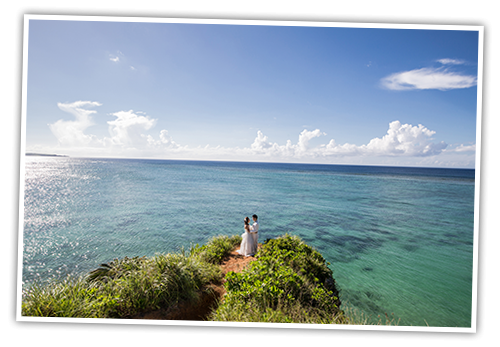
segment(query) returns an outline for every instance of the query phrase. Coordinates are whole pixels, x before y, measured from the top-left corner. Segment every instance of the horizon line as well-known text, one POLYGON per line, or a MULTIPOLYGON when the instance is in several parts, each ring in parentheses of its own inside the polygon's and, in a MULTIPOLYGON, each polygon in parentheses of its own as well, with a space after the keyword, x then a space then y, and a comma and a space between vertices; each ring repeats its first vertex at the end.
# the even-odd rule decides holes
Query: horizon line
POLYGON ((123 160, 146 160, 169 161, 181 161, 204 162, 216 162, 239 163, 268 164, 286 164, 309 165, 343 166, 378 167, 401 168, 411 168, 434 169, 446 169, 473 170, 477 169, 474 167, 456 167, 434 166, 398 165, 365 164, 356 164, 322 163, 300 162, 261 161, 241 160, 210 159, 177 158, 138 157, 106 157, 78 156, 73 156, 61 154, 49 154, 26 152, 24 156, 35 156, 55 158, 86 159, 100 159, 123 160))

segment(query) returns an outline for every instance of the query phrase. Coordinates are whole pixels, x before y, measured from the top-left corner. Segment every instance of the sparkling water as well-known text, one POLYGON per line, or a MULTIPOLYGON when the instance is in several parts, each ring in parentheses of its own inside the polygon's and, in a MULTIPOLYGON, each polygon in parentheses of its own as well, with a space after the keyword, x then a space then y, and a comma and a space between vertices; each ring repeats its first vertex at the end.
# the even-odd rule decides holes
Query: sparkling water
POLYGON ((400 319, 400 325, 456 327, 469 327, 471 322, 474 221, 475 170, 267 163, 208 162, 161 160, 93 159, 49 157, 26 157, 25 174, 23 252, 23 286, 71 274, 80 275, 116 258, 153 255, 157 253, 177 252, 195 243, 204 244, 211 236, 242 234, 243 218, 256 213, 259 217, 259 242, 288 233, 298 236, 322 253, 332 269, 344 303, 377 321, 379 314, 385 322, 385 313, 400 319))

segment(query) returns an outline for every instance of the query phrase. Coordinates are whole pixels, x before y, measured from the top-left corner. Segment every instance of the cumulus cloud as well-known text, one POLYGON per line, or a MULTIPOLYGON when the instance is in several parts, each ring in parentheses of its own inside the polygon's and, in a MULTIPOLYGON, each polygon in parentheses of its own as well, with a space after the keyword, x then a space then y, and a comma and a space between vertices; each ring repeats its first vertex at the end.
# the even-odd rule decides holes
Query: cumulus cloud
POLYGON ((323 133, 318 129, 317 129, 313 131, 304 130, 300 133, 299 138, 299 140, 297 146, 298 151, 302 153, 306 152, 309 148, 309 141, 314 138, 322 135, 326 135, 327 134, 323 133))
POLYGON ((474 166, 476 144, 465 144, 449 146, 445 143, 433 140, 436 132, 422 125, 403 124, 397 120, 389 123, 386 135, 373 138, 365 144, 358 145, 349 143, 340 144, 331 138, 318 145, 313 145, 312 139, 327 136, 320 129, 310 130, 304 129, 298 135, 295 141, 288 140, 281 144, 271 141, 262 131, 258 130, 254 141, 243 147, 204 146, 192 147, 177 143, 166 129, 151 133, 157 123, 157 119, 152 118, 142 112, 121 111, 110 114, 116 119, 107 121, 109 136, 99 138, 84 132, 94 124, 91 116, 96 112, 92 107, 102 105, 98 102, 79 101, 72 103, 58 103, 60 109, 73 115, 75 120, 59 120, 49 126, 58 141, 59 149, 64 148, 67 154, 76 154, 90 156, 143 157, 220 160, 244 160, 299 162, 337 163, 393 165, 418 165, 445 166, 446 162, 451 160, 456 164, 474 166))
POLYGON ((436 143, 432 142, 432 137, 435 133, 422 125, 414 126, 407 124, 402 124, 398 121, 394 121, 389 124, 389 128, 386 135, 381 138, 374 138, 365 146, 361 146, 362 150, 366 151, 369 155, 378 155, 393 156, 397 155, 406 156, 430 156, 438 154, 448 146, 444 142, 436 143))
POLYGON ((93 153, 100 148, 104 149, 118 150, 175 149, 182 147, 173 141, 167 130, 161 130, 157 139, 147 133, 156 125, 157 120, 149 117, 143 112, 125 111, 121 111, 110 114, 116 118, 107 122, 109 132, 110 136, 101 138, 91 134, 84 133, 90 126, 95 125, 91 115, 97 112, 94 110, 89 110, 89 108, 102 105, 98 102, 82 101, 77 101, 72 103, 58 103, 58 107, 62 110, 71 114, 76 118, 73 120, 60 120, 48 125, 58 141, 59 146, 67 149, 74 148, 93 148, 93 153))
POLYGON ((97 140, 95 136, 85 134, 84 131, 90 126, 94 125, 91 115, 97 112, 94 110, 88 110, 87 108, 101 105, 100 103, 87 101, 78 101, 71 103, 58 103, 58 107, 63 111, 70 113, 75 117, 75 120, 59 120, 52 124, 49 124, 49 128, 58 140, 59 145, 64 146, 87 146, 95 144, 97 140))
POLYGON ((268 137, 263 135, 263 134, 260 130, 257 132, 257 136, 251 146, 252 149, 257 152, 262 152, 274 146, 272 143, 268 142, 268 137))
POLYGON ((342 145, 338 145, 334 139, 331 139, 329 143, 325 146, 324 145, 323 155, 328 156, 351 156, 363 154, 362 153, 361 147, 351 144, 346 143, 342 145))
POLYGON ((141 147, 148 144, 147 135, 143 133, 156 125, 156 119, 152 119, 149 117, 135 114, 132 109, 129 111, 122 111, 111 114, 117 118, 112 121, 108 121, 109 131, 111 138, 105 140, 109 145, 115 145, 127 147, 141 147))
POLYGON ((433 142, 434 131, 428 129, 422 125, 415 126, 408 124, 402 124, 398 121, 394 121, 389 124, 389 128, 386 135, 380 138, 374 138, 367 144, 359 146, 347 143, 343 144, 337 144, 335 140, 331 139, 328 144, 315 147, 309 146, 309 142, 312 138, 327 135, 318 129, 311 131, 305 130, 300 133, 298 141, 295 145, 289 139, 284 146, 268 141, 268 137, 264 135, 261 131, 258 131, 257 136, 250 147, 253 153, 268 156, 288 158, 299 158, 308 157, 313 158, 322 157, 367 156, 408 157, 415 157, 434 156, 440 154, 448 145, 443 142, 433 142))
POLYGON ((174 141, 173 140, 171 136, 169 135, 167 130, 163 129, 162 131, 161 129, 159 136, 159 140, 155 140, 151 135, 148 135, 147 138, 148 146, 152 148, 171 149, 179 149, 183 147, 181 146, 174 141))
POLYGON ((388 76, 382 79, 381 83, 385 88, 393 90, 433 89, 444 90, 467 88, 477 85, 477 80, 476 76, 466 75, 451 71, 443 67, 437 68, 433 68, 427 67, 413 70, 395 73, 388 76))
POLYGON ((318 129, 311 131, 304 129, 299 135, 297 144, 293 144, 289 139, 285 145, 279 145, 276 143, 268 142, 268 138, 260 131, 257 132, 257 136, 250 147, 252 153, 257 154, 263 154, 269 156, 296 157, 301 157, 307 155, 314 155, 314 151, 311 152, 309 144, 310 140, 325 134, 318 129))

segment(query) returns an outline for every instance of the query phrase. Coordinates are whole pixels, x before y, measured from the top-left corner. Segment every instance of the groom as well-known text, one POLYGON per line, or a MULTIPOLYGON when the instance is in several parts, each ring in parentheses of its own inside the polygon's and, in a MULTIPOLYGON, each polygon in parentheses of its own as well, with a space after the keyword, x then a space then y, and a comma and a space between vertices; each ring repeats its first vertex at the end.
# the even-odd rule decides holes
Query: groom
POLYGON ((253 253, 255 254, 257 252, 258 244, 258 232, 259 226, 258 221, 258 217, 255 213, 252 217, 252 218, 254 222, 252 226, 250 226, 250 232, 254 242, 254 249, 253 253))

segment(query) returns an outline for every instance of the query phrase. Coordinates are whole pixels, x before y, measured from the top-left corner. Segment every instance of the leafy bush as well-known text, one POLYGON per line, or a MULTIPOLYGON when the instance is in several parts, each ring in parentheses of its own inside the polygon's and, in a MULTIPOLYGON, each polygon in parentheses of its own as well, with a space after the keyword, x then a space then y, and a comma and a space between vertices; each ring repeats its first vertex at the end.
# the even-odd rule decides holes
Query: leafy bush
POLYGON ((257 256, 257 261, 252 262, 245 270, 239 273, 229 272, 225 278, 225 286, 227 293, 222 303, 211 317, 215 320, 244 321, 300 322, 326 322, 337 321, 343 314, 339 308, 340 302, 331 271, 321 254, 295 236, 291 236, 287 234, 279 238, 270 240, 263 245, 257 256))
POLYGON ((330 265, 325 260, 320 253, 305 243, 297 236, 292 236, 287 234, 282 237, 275 239, 271 239, 263 246, 258 255, 258 258, 266 262, 272 259, 281 259, 296 272, 305 277, 310 281, 314 282, 318 282, 322 284, 331 291, 336 292, 335 283, 332 276, 332 270, 326 265, 330 265))

